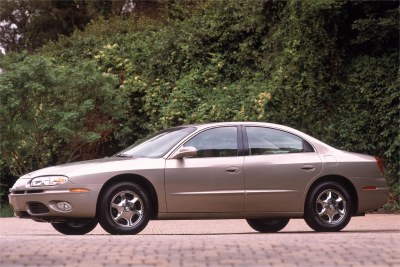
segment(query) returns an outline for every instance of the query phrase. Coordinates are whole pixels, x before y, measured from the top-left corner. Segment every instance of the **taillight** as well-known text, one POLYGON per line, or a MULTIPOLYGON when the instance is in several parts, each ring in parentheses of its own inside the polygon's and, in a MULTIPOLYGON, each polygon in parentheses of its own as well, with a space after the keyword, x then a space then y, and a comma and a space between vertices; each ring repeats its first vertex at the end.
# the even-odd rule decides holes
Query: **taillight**
POLYGON ((384 170, 383 172, 383 163, 381 158, 377 157, 375 157, 377 164, 382 174, 383 174, 384 170))

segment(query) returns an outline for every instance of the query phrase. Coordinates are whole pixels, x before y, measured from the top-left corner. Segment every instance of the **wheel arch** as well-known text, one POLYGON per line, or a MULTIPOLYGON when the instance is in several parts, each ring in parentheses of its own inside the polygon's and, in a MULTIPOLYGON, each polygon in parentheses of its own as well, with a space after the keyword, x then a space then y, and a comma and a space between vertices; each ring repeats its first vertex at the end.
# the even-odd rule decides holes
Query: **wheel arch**
POLYGON ((351 197, 352 197, 353 205, 353 215, 356 215, 358 211, 358 195, 355 187, 351 181, 347 178, 343 176, 339 175, 327 175, 321 177, 312 183, 308 190, 304 200, 304 210, 308 198, 309 198, 311 192, 314 187, 321 183, 331 181, 339 183, 345 187, 348 191, 351 197))
POLYGON ((96 205, 96 218, 98 215, 99 203, 102 196, 107 188, 112 185, 119 182, 134 182, 143 187, 143 188, 147 193, 149 196, 151 203, 151 213, 150 218, 152 219, 157 218, 158 214, 158 200, 156 191, 153 185, 149 180, 144 177, 140 175, 134 174, 121 174, 113 177, 108 180, 102 187, 99 193, 96 205))

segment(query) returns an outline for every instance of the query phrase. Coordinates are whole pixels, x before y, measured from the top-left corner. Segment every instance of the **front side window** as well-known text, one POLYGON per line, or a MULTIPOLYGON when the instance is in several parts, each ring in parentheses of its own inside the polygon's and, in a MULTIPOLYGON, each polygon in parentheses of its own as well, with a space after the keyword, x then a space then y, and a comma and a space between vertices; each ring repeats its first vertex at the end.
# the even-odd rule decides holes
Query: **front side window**
POLYGON ((190 146, 195 147, 198 151, 198 157, 229 157, 238 155, 237 132, 237 127, 222 127, 220 128, 216 128, 204 131, 200 133, 188 141, 184 146, 190 146))
POLYGON ((282 154, 286 153, 313 152, 312 146, 305 141, 301 138, 297 136, 290 133, 279 130, 269 128, 257 127, 246 127, 247 134, 250 153, 250 155, 282 154))

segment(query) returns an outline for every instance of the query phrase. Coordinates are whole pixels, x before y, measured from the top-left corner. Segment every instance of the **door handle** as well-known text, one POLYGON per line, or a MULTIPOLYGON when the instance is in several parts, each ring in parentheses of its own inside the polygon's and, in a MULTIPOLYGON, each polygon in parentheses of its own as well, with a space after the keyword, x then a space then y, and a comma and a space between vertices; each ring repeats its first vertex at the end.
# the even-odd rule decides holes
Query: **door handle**
POLYGON ((240 169, 237 167, 229 167, 225 169, 225 171, 231 174, 236 174, 240 173, 240 169))
POLYGON ((312 165, 303 165, 301 168, 302 170, 311 171, 315 170, 315 167, 312 165))

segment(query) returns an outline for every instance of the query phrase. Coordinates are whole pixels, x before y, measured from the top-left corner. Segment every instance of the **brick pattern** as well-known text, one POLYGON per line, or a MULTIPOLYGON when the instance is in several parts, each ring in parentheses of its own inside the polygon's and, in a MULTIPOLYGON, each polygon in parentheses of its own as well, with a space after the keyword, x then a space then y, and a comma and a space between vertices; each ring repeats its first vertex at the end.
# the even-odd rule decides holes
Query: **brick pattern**
POLYGON ((252 230, 244 220, 208 220, 186 221, 151 221, 143 232, 135 236, 111 236, 98 227, 88 235, 80 236, 65 236, 57 232, 48 224, 13 218, 0 219, 0 266, 140 266, 282 266, 400 266, 400 215, 374 215, 355 217, 343 231, 338 233, 315 233, 301 220, 292 220, 282 232, 274 234, 261 234, 252 230))

